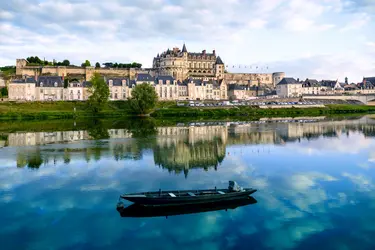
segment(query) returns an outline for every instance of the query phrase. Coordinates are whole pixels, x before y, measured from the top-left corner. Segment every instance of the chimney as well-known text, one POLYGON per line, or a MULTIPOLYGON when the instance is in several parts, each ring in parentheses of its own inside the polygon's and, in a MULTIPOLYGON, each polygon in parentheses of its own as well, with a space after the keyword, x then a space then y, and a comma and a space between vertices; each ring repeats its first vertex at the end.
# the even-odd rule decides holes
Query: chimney
POLYGON ((216 51, 214 49, 213 51, 213 55, 216 55, 216 51))
POLYGON ((202 53, 204 55, 206 55, 206 50, 203 50, 202 53))
POLYGON ((62 81, 64 81, 64 72, 62 75, 62 81))

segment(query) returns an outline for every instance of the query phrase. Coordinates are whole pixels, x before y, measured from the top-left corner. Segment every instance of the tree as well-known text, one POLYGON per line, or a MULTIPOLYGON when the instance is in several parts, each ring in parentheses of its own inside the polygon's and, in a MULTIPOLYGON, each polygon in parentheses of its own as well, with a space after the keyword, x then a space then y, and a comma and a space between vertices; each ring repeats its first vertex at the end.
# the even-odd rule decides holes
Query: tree
POLYGON ((70 61, 66 59, 64 61, 63 59, 62 65, 65 66, 69 66, 70 65, 70 61))
POLYGON ((144 84, 137 85, 133 88, 132 93, 132 97, 130 100, 130 106, 135 113, 142 115, 146 115, 150 113, 155 107, 158 99, 158 96, 154 88, 154 87, 147 83, 142 83, 144 84))
POLYGON ((99 62, 96 62, 95 67, 96 68, 100 68, 101 66, 99 62))
POLYGON ((86 60, 85 62, 80 65, 83 67, 87 67, 91 66, 91 64, 89 60, 86 60))
POLYGON ((109 95, 109 88, 107 84, 103 78, 101 77, 99 73, 94 73, 94 74, 90 80, 91 84, 90 88, 88 90, 90 94, 88 101, 89 108, 91 109, 94 114, 96 114, 102 110, 104 108, 108 101, 109 95))
POLYGON ((2 89, 1 87, 0 93, 0 97, 7 97, 8 95, 8 91, 7 87, 3 87, 2 89))

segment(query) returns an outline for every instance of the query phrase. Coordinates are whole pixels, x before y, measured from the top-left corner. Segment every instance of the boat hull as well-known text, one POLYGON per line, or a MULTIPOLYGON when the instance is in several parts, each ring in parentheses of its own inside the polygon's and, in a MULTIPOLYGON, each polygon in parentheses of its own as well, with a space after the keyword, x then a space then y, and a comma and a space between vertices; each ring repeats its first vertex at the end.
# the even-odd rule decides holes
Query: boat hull
MULTIPOLYGON (((223 201, 236 198, 246 197, 257 191, 255 189, 251 189, 249 188, 242 191, 234 192, 230 192, 226 189, 219 189, 214 191, 216 192, 205 195, 189 196, 185 196, 167 197, 163 196, 159 197, 157 195, 153 196, 152 195, 136 194, 122 195, 121 198, 122 198, 135 203, 147 206, 147 205, 154 206, 176 205, 177 204, 190 204, 205 203, 210 202, 223 201), (219 191, 223 192, 224 194, 217 193, 219 191)), ((163 193, 176 193, 176 191, 166 191, 163 193)), ((184 191, 184 193, 188 193, 190 191, 184 191)), ((209 191, 214 192, 213 190, 204 190, 209 191)), ((151 194, 157 194, 156 192, 151 194)), ((191 192, 196 192, 192 190, 191 192)))
POLYGON ((250 196, 246 197, 240 197, 224 200, 212 202, 213 201, 203 203, 191 204, 178 205, 162 206, 145 206, 138 204, 133 204, 127 207, 124 207, 122 202, 117 206, 117 210, 120 214, 121 217, 163 217, 180 215, 187 214, 191 214, 223 210, 232 209, 257 203, 256 199, 250 196))

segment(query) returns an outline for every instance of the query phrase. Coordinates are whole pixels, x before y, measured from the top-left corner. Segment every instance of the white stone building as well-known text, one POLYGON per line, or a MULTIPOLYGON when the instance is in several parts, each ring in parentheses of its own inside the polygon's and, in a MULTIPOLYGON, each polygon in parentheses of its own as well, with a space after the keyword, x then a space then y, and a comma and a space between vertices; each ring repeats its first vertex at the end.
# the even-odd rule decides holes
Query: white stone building
POLYGON ((276 92, 279 97, 283 98, 294 97, 298 97, 302 96, 303 92, 302 86, 302 82, 299 82, 293 78, 283 78, 276 86, 276 92))

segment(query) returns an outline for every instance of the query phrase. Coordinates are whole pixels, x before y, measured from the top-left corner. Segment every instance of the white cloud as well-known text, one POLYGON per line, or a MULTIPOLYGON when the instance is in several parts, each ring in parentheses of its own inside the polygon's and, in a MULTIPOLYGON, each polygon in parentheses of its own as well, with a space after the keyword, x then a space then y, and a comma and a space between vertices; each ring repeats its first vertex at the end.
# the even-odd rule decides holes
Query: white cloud
POLYGON ((342 32, 350 31, 351 30, 360 29, 364 26, 368 24, 371 20, 371 19, 370 15, 366 13, 362 13, 355 16, 342 28, 339 30, 342 32))
MULTIPOLYGON (((339 30, 361 27, 362 31, 375 29, 370 19, 372 4, 349 5, 343 0, 294 0, 290 1, 282 0, 248 1, 228 0, 219 1, 209 0, 196 1, 190 0, 166 1, 162 0, 147 1, 143 0, 129 1, 112 0, 104 2, 100 1, 72 0, 61 1, 19 0, 10 0, 5 4, 0 2, 0 23, 2 31, 0 35, 0 62, 5 65, 14 64, 15 59, 35 55, 51 60, 62 60, 68 58, 73 64, 78 64, 87 59, 94 62, 116 61, 121 62, 138 61, 147 67, 151 66, 153 56, 169 47, 180 46, 185 41, 189 51, 216 50, 226 63, 232 65, 245 64, 250 65, 259 64, 270 65, 269 71, 284 71, 289 75, 305 78, 331 78, 332 72, 341 79, 349 75, 358 82, 363 75, 370 75, 375 67, 362 58, 370 57, 369 52, 358 44, 362 42, 357 36, 349 37, 339 30), (343 63, 317 59, 322 53, 336 58, 346 54, 344 63, 349 66, 342 70, 343 63), (315 60, 306 65, 299 59, 307 50, 315 60), (347 48, 355 48, 352 54, 346 55, 347 48), (297 68, 290 64, 289 59, 296 64, 302 64, 297 68), (363 65, 368 65, 369 69, 358 71, 363 65), (341 27, 345 20, 350 20, 346 27, 341 27)), ((374 35, 370 32, 363 32, 366 40, 375 40, 374 35)))

